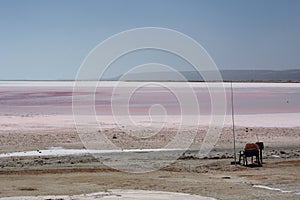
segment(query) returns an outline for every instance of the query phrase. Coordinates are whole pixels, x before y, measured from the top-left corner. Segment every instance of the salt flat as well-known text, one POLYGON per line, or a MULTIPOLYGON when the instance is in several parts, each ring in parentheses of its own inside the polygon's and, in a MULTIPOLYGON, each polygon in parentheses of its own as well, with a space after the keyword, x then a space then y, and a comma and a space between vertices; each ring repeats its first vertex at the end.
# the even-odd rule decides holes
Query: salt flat
MULTIPOLYGON (((75 198, 79 199, 98 198, 91 193, 108 194, 102 198, 117 198, 113 195, 109 196, 108 192, 115 188, 124 191, 116 194, 133 199, 135 194, 144 199, 144 189, 148 195, 154 194, 153 198, 159 197, 172 198, 173 193, 164 193, 159 191, 187 193, 179 197, 185 199, 212 197, 218 199, 299 199, 299 159, 300 129, 299 125, 300 113, 299 107, 300 97, 299 83, 233 83, 235 106, 236 143, 237 151, 242 150, 245 144, 250 142, 263 141, 265 145, 263 168, 250 168, 228 165, 232 160, 232 127, 229 83, 225 83, 226 105, 227 107, 218 140, 213 149, 204 157, 196 157, 211 123, 209 94, 204 83, 167 83, 151 84, 136 93, 128 105, 121 103, 117 106, 127 106, 131 112, 130 121, 116 121, 111 111, 112 89, 119 83, 113 82, 102 82, 95 95, 96 115, 82 115, 83 126, 88 133, 105 136, 116 145, 117 149, 107 149, 99 145, 94 149, 84 146, 84 135, 78 134, 72 110, 73 82, 45 82, 0 82, 0 192, 0 196, 9 199, 75 198), (186 94, 186 87, 192 87, 200 103, 200 115, 186 114, 182 115, 178 112, 180 106, 169 92, 160 86, 177 87, 180 96, 186 94), (175 151, 166 147, 177 134, 183 139, 192 132, 196 133, 185 155, 179 155, 178 160, 169 160, 175 151), (126 168, 128 163, 136 168, 141 160, 150 165, 169 163, 161 168, 147 173, 126 173, 115 169, 126 168), (170 113, 164 118, 149 114, 149 106, 159 103, 170 113), (88 153, 105 154, 102 159, 88 153), (199 123, 195 125, 195 120, 199 116, 199 123), (181 118, 185 118, 185 124, 181 123, 181 118), (96 121, 97 126, 91 127, 95 123, 91 119, 96 121), (129 195, 128 190, 133 191, 129 195)), ((134 87, 146 83, 125 82, 115 99, 122 102, 122 96, 134 87)), ((89 97, 82 93, 83 98, 89 97)), ((124 118, 129 115, 119 115, 124 118)))

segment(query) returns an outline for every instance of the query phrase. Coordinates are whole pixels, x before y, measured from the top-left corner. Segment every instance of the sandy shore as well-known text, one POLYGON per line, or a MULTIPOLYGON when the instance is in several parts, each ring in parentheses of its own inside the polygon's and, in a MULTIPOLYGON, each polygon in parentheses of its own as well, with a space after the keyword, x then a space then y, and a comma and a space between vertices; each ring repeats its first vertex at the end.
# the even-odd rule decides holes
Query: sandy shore
MULTIPOLYGON (((80 149, 84 148, 82 141, 76 130, 73 117, 68 115, 30 115, 26 116, 0 116, 0 153, 19 151, 36 150, 46 149, 50 147, 55 147, 60 146, 67 149, 80 149)), ((190 149, 199 149, 208 130, 208 126, 200 126, 196 127, 187 125, 181 128, 181 132, 177 134, 178 128, 178 118, 172 117, 166 122, 160 131, 156 133, 156 127, 161 125, 153 121, 150 127, 147 118, 137 117, 138 125, 126 125, 121 127, 114 123, 110 117, 101 118, 100 127, 89 131, 104 135, 121 149, 143 149, 162 148, 171 141, 177 135, 188 135, 195 133, 190 149), (152 136, 153 132, 157 134, 152 136), (136 133, 140 135, 133 135, 136 133)), ((265 142, 266 150, 279 147, 299 147, 300 141, 300 125, 298 127, 297 116, 290 116, 294 120, 283 120, 288 117, 284 115, 282 119, 277 120, 269 116, 270 120, 266 119, 268 116, 257 116, 245 118, 237 115, 236 130, 236 136, 237 148, 242 149, 246 143, 256 142, 259 140, 265 142), (290 121, 291 124, 277 123, 276 126, 269 126, 267 121, 290 121), (253 119, 261 121, 255 126, 253 126, 253 119), (247 122, 241 123, 238 120, 247 122)), ((226 119, 217 143, 214 149, 232 149, 232 129, 230 125, 230 120, 226 119)), ((279 114, 273 116, 280 116, 279 114)))
MULTIPOLYGON (((299 172, 300 164, 299 159, 274 158, 264 160, 264 166, 259 168, 249 168, 239 165, 235 166, 229 164, 232 159, 199 159, 183 158, 178 160, 171 165, 162 169, 148 173, 128 173, 115 170, 108 167, 100 163, 91 156, 79 156, 49 157, 40 157, 14 158, 2 160, 11 166, 2 167, 0 174, 0 179, 1 197, 30 196, 34 196, 38 195, 47 196, 52 195, 51 199, 85 199, 75 195, 88 194, 98 192, 107 193, 113 189, 130 190, 136 190, 178 192, 188 194, 198 195, 220 199, 299 199, 300 190, 299 185, 300 176, 299 172)), ((181 199, 193 199, 187 196, 181 199)))
MULTIPOLYGON (((237 126, 236 131, 237 150, 242 150, 245 143, 256 142, 257 138, 265 143, 264 160, 263 167, 257 168, 229 165, 233 159, 232 140, 232 131, 230 126, 225 126, 216 145, 207 156, 199 158, 197 153, 202 143, 207 130, 207 127, 198 127, 197 133, 188 151, 176 161, 158 170, 145 173, 127 173, 111 168, 91 155, 85 153, 85 149, 76 131, 72 118, 65 116, 3 116, 0 125, 0 154, 0 197, 28 196, 29 199, 35 199, 31 196, 43 195, 35 198, 45 199, 44 195, 56 195, 47 199, 85 199, 80 195, 98 192, 105 194, 113 189, 124 190, 138 190, 176 192, 197 195, 219 199, 299 199, 300 189, 300 164, 299 160, 300 154, 300 127, 277 126, 277 127, 237 126), (26 156, 7 154, 12 152, 20 152, 26 156), (57 153, 65 150, 72 153, 67 154, 57 153), (73 154, 72 150, 82 153, 73 154), (55 154, 49 154, 52 150, 55 154)), ((147 135, 151 128, 142 126, 133 127, 129 126, 125 127, 125 131, 114 124, 103 121, 101 132, 122 149, 153 149, 161 148, 173 139, 176 132, 174 124, 170 124, 156 135, 146 139, 128 136, 126 132, 140 130, 147 135)), ((120 165, 125 165, 122 159, 127 158, 133 166, 142 158, 147 161, 160 156, 162 163, 168 160, 169 156, 177 151, 157 151, 147 157, 143 152, 122 151, 106 153, 106 164, 110 162, 120 165)), ((181 134, 185 134, 194 131, 194 127, 185 126, 181 134)), ((186 196, 181 199, 192 199, 192 196, 186 196)), ((96 197, 102 200, 105 197, 96 197)), ((126 196, 126 191, 121 195, 126 196)))

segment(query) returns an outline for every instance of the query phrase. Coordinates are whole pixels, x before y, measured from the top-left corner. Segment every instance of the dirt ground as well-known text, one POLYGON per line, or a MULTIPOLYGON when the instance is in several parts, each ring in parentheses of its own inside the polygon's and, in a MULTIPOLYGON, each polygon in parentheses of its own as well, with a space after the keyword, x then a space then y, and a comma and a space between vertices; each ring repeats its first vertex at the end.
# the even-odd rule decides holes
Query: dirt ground
MULTIPOLYGON (((229 165, 233 159, 232 144, 232 131, 230 127, 225 127, 216 145, 209 155, 200 159, 191 152, 187 153, 174 163, 161 169, 145 173, 127 173, 113 169, 100 162, 92 156, 83 155, 73 156, 56 156, 12 157, 0 158, 0 197, 47 195, 75 195, 109 191, 113 189, 124 189, 178 192, 193 194, 221 199, 300 199, 300 127, 285 128, 259 127, 236 127, 237 150, 241 150, 247 142, 256 142, 258 138, 265 143, 264 162, 263 167, 256 167, 252 168, 238 165, 229 165)), ((63 121, 69 123, 63 123, 58 119, 51 124, 47 118, 38 119, 27 117, 23 125, 16 122, 22 122, 24 117, 12 117, 8 120, 0 122, 0 153, 20 151, 39 150, 57 146, 69 149, 80 149, 84 148, 76 131, 71 121, 63 121), (37 120, 41 124, 36 124, 37 120)), ((140 148, 140 141, 135 141, 134 138, 128 137, 115 127, 108 127, 102 130, 107 137, 112 139, 114 143, 125 148, 140 148)), ((171 128, 143 143, 143 148, 159 148, 172 139, 172 129, 171 128)), ((199 149, 206 131, 200 128, 190 149, 199 149)), ((121 154, 116 157, 107 155, 111 161, 119 161, 121 154)), ((128 160, 134 164, 134 153, 128 160)), ((189 132, 188 128, 183 131, 189 132)))
POLYGON ((116 189, 151 190, 159 191, 178 192, 213 197, 218 199, 299 199, 300 191, 300 159, 275 158, 265 159, 262 167, 256 167, 252 168, 238 165, 230 165, 231 159, 198 159, 186 158, 180 159, 171 165, 157 171, 146 173, 130 173, 122 172, 106 167, 92 157, 70 156, 62 157, 57 163, 57 158, 53 157, 27 158, 8 158, 4 161, 11 166, 1 167, 0 174, 0 197, 19 196, 52 195, 66 195, 85 194, 116 189), (24 164, 33 161, 35 162, 29 166, 24 164))

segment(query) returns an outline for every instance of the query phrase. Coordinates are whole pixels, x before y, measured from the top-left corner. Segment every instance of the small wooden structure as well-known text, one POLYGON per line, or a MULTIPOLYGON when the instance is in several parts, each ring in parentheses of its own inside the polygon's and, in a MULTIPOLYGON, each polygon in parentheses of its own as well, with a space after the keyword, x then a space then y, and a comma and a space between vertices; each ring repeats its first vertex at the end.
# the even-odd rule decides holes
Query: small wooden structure
POLYGON ((240 151, 239 158, 239 163, 243 163, 243 165, 248 166, 248 162, 247 158, 251 157, 251 166, 255 165, 260 166, 262 166, 262 151, 264 148, 263 142, 259 142, 255 143, 249 143, 245 145, 244 151, 240 151), (253 157, 255 157, 255 161, 254 163, 253 157))

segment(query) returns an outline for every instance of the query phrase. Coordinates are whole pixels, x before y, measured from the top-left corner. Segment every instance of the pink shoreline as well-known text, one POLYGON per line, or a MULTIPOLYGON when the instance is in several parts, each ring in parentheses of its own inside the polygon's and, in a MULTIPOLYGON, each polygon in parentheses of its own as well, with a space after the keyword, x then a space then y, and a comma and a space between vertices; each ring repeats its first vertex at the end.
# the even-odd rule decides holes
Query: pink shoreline
MULTIPOLYGON (((0 116, 0 126, 2 130, 20 129, 21 128, 25 129, 27 128, 29 129, 33 127, 52 127, 75 127, 75 123, 73 115, 36 115, 18 116, 13 115, 9 116, 0 116)), ((243 127, 243 126, 248 127, 299 127, 300 113, 283 113, 279 114, 268 114, 246 115, 235 115, 235 125, 243 127)), ((195 126, 196 122, 194 121, 199 117, 193 116, 167 115, 165 123, 169 126, 177 126, 181 124, 184 126, 195 126), (183 122, 181 122, 181 116, 186 120, 183 122)), ((122 124, 128 122, 126 125, 133 126, 137 125, 144 126, 154 125, 161 126, 165 121, 156 121, 155 116, 149 119, 149 116, 136 116, 130 116, 134 123, 129 123, 131 121, 125 121, 123 120, 119 123, 122 124), (151 124, 151 119, 154 121, 151 124)), ((113 116, 105 115, 101 116, 97 116, 98 122, 101 125, 105 127, 114 126, 119 122, 114 120, 113 116)), ((204 115, 206 116, 200 116, 200 127, 207 127, 210 123, 210 116, 204 115)), ((228 127, 232 125, 231 116, 227 115, 224 122, 223 126, 228 127)), ((93 116, 83 116, 85 120, 93 122, 96 118, 93 116)), ((120 118, 122 119, 125 118, 129 119, 127 115, 120 118)), ((159 116, 157 119, 161 119, 159 116)))

